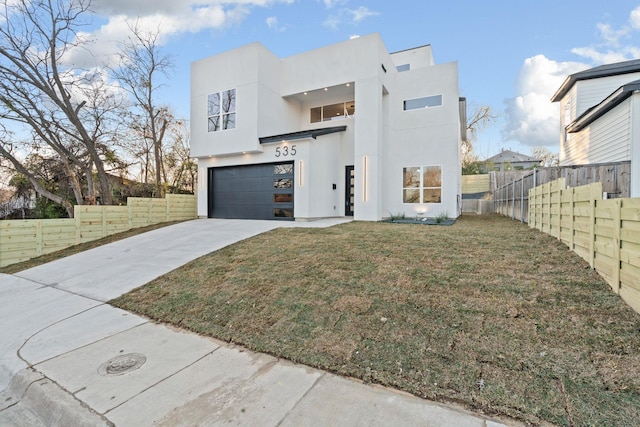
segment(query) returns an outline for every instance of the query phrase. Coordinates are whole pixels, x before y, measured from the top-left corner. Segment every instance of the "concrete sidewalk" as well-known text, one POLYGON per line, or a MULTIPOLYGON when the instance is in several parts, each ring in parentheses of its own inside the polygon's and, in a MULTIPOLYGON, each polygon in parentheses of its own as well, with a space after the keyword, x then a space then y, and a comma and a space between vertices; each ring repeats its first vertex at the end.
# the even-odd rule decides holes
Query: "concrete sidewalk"
POLYGON ((509 421, 492 421, 456 408, 440 405, 392 390, 365 384, 165 326, 110 306, 106 302, 196 258, 233 243, 278 227, 327 227, 346 221, 341 219, 286 223, 272 221, 218 220, 211 219, 189 221, 149 232, 11 275, 0 275, 0 316, 3 325, 0 338, 0 425, 34 426, 101 425, 131 426, 164 425, 214 425, 221 424, 279 426, 372 425, 479 426, 520 425, 509 421))

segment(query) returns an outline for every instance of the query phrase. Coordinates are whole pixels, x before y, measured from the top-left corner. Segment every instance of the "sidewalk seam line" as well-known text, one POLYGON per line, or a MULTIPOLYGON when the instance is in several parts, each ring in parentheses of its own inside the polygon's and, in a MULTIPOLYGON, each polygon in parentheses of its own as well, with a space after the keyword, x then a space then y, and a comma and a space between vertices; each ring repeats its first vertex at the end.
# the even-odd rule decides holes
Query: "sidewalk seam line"
MULTIPOLYGON (((96 340, 45 359, 33 364, 26 360, 21 354, 23 347, 33 338, 42 332, 58 324, 90 311, 96 308, 104 306, 114 307, 106 303, 104 303, 89 308, 60 320, 53 323, 35 332, 26 339, 21 345, 16 352, 19 359, 26 363, 28 367, 34 367, 48 361, 94 344, 120 334, 149 323, 149 320, 145 319, 145 322, 138 324, 105 337, 100 338, 96 340)), ((134 313, 126 312, 130 314, 134 313)))
POLYGON ((292 407, 282 418, 276 425, 276 427, 280 426, 296 408, 302 400, 304 400, 309 393, 313 390, 320 380, 322 380, 328 373, 320 370, 321 374, 305 392, 295 403, 292 407))
POLYGON ((104 416, 114 410, 136 398, 151 389, 173 377, 194 365, 198 362, 211 355, 218 350, 222 346, 218 345, 218 347, 207 353, 185 366, 167 376, 152 384, 119 404, 111 408, 104 412, 104 416))

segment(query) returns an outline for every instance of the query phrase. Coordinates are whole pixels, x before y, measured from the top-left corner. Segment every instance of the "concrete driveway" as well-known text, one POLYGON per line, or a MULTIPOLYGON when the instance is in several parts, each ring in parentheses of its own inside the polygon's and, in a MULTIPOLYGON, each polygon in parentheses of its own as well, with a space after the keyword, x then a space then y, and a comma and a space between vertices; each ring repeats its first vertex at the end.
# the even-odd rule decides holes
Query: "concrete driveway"
POLYGON ((0 275, 0 425, 36 426, 97 425, 135 426, 158 425, 216 425, 221 424, 278 426, 309 425, 348 425, 495 426, 504 425, 456 408, 443 406, 385 388, 371 386, 304 366, 295 364, 163 325, 110 306, 106 302, 194 259, 233 243, 279 227, 328 227, 347 221, 343 219, 295 222, 201 219, 162 228, 11 275, 0 275))

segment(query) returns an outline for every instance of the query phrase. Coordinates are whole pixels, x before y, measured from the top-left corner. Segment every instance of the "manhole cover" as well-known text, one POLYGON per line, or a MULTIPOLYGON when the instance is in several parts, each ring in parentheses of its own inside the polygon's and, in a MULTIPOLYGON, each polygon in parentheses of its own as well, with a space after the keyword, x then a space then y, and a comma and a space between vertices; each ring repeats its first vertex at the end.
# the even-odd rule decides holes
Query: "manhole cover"
POLYGON ((146 356, 138 353, 130 353, 128 354, 120 355, 109 360, 101 365, 98 370, 98 373, 105 376, 109 375, 111 376, 120 375, 139 369, 146 361, 146 356))

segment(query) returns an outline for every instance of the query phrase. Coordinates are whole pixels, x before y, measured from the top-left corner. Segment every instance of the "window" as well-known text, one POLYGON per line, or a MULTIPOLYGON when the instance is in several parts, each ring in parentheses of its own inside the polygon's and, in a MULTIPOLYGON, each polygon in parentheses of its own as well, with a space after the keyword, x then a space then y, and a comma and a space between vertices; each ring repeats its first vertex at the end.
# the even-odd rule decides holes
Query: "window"
POLYGON ((310 113, 310 122, 314 123, 326 121, 338 120, 352 117, 355 113, 355 101, 348 101, 319 107, 311 108, 310 113))
POLYGON ((234 129, 236 122, 236 89, 231 89, 207 95, 207 102, 208 132, 213 132, 221 130, 234 129))
POLYGON ((441 166, 424 166, 422 167, 405 167, 403 170, 403 203, 441 203, 441 166))
POLYGON ((410 110, 435 107, 442 105, 442 95, 435 95, 431 96, 413 99, 403 101, 405 102, 403 107, 405 111, 410 110))
POLYGON ((274 166, 274 175, 293 174, 293 164, 277 164, 275 165, 274 166))
POLYGON ((409 71, 410 69, 410 64, 403 64, 396 67, 396 68, 398 72, 402 72, 409 71))
POLYGON ((273 187, 277 189, 293 188, 293 179, 289 178, 284 178, 280 179, 274 179, 273 183, 273 187))

